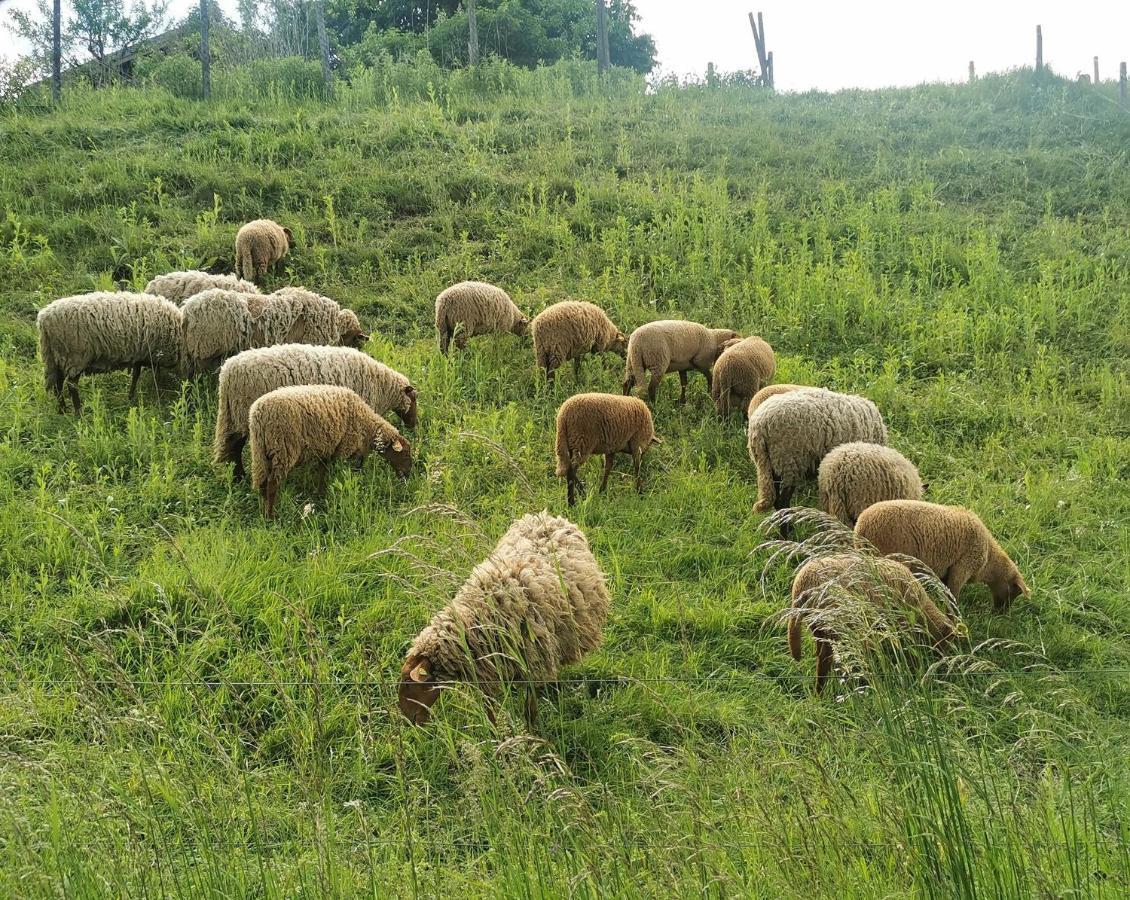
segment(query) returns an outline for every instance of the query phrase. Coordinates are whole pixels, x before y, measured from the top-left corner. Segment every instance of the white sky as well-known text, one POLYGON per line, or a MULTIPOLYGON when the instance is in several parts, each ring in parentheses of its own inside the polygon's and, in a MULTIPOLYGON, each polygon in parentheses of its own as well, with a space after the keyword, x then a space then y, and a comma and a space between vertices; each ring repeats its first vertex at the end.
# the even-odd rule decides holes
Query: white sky
MULTIPOLYGON (((754 67, 755 52, 746 12, 763 11, 769 47, 773 51, 777 88, 787 90, 910 85, 926 81, 958 81, 966 79, 968 62, 974 60, 979 74, 1034 63, 1036 23, 1043 25, 1045 61, 1060 74, 1091 73, 1093 56, 1098 55, 1103 79, 1116 78, 1119 60, 1130 60, 1130 0, 931 0, 854 0, 636 0, 643 28, 654 36, 663 72, 703 74, 709 61, 724 71, 754 67)), ((7 28, 0 28, 0 56, 16 56, 22 50, 7 28)), ((7 9, 34 6, 34 0, 0 0, 0 20, 7 21, 7 9)), ((172 0, 169 13, 178 17, 194 5, 194 0, 172 0)), ((219 0, 224 10, 234 13, 235 0, 219 0)))

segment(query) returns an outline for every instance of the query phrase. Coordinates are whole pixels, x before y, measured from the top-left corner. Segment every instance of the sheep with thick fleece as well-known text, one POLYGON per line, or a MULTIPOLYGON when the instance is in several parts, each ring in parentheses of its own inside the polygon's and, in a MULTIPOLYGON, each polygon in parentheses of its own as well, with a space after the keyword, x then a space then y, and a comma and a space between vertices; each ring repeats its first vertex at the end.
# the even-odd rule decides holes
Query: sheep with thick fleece
POLYGON ((463 349, 470 337, 487 333, 509 332, 521 336, 526 334, 530 322, 525 314, 515 305, 506 291, 492 284, 475 281, 463 281, 447 288, 435 298, 435 321, 440 351, 446 354, 454 334, 457 349, 463 349))
POLYGON ((334 300, 301 287, 285 287, 269 295, 270 301, 255 319, 255 346, 268 346, 285 343, 299 343, 361 347, 370 337, 364 332, 354 312, 341 306, 334 300))
POLYGON ((680 320, 660 320, 643 325, 633 331, 628 341, 625 377, 623 383, 623 395, 643 385, 646 373, 650 373, 647 395, 649 403, 655 402, 660 381, 668 372, 678 372, 680 381, 680 402, 685 402, 688 372, 691 368, 700 371, 705 377, 709 388, 711 384, 711 370, 725 343, 739 337, 738 333, 729 329, 710 329, 698 323, 680 320))
POLYGON ((63 397, 64 384, 68 387, 75 414, 82 412, 77 380, 81 375, 132 369, 128 398, 133 401, 142 367, 172 369, 179 374, 183 366, 183 315, 179 307, 161 296, 121 292, 96 292, 57 299, 41 309, 37 316, 38 344, 45 371, 46 388, 55 394, 60 413, 66 408, 63 397))
POLYGON ((412 462, 411 447, 397 429, 375 412, 352 389, 327 385, 302 385, 278 388, 258 398, 250 407, 249 422, 252 485, 265 499, 265 517, 272 518, 279 488, 291 471, 302 463, 319 462, 324 480, 325 464, 336 459, 347 459, 362 463, 371 451, 377 451, 400 477, 408 477, 412 462))
POLYGON ((214 274, 198 270, 188 270, 168 273, 150 279, 143 292, 164 297, 172 302, 180 304, 189 298, 206 290, 217 289, 248 294, 259 294, 257 285, 231 274, 214 274))
POLYGON ((836 643, 846 637, 845 631, 865 626, 864 617, 850 607, 854 602, 869 605, 881 612, 897 612, 901 620, 907 612, 914 617, 913 625, 924 629, 936 645, 952 640, 957 634, 954 624, 931 600, 923 587, 906 567, 892 560, 848 553, 812 558, 798 569, 792 585, 792 606, 788 620, 788 642, 790 653, 795 660, 801 659, 801 626, 808 623, 815 642, 817 658, 816 691, 821 692, 831 672, 836 643))
POLYGON ((247 294, 219 288, 204 290, 188 298, 181 307, 184 319, 185 372, 191 376, 200 372, 213 370, 228 357, 254 346, 256 313, 261 311, 268 299, 259 294, 247 294))
POLYGON ((851 442, 839 446, 830 451, 820 463, 817 476, 821 507, 832 516, 849 526, 853 526, 863 510, 877 502, 896 499, 921 499, 923 487, 917 468, 897 450, 883 445, 863 442, 851 442))
POLYGON ((556 476, 566 478, 568 503, 574 506, 577 489, 584 490, 576 472, 592 455, 605 454, 604 473, 600 490, 605 491, 616 453, 630 453, 633 460, 637 491, 643 491, 641 471, 642 458, 652 444, 661 443, 654 431, 652 415, 647 405, 639 398, 595 393, 574 395, 561 405, 556 418, 556 476))
POLYGON ((945 584, 956 601, 963 587, 970 581, 984 583, 990 588, 996 611, 1005 611, 1017 596, 1030 596, 1030 591, 1018 568, 974 511, 965 508, 904 499, 879 502, 862 511, 856 523, 855 533, 860 542, 868 542, 883 554, 897 553, 920 560, 945 584))
POLYGON ((551 305, 536 316, 530 326, 537 366, 545 371, 547 380, 552 382, 557 368, 569 359, 574 360, 574 378, 580 379, 582 357, 586 354, 610 351, 625 355, 628 340, 600 307, 588 302, 570 300, 551 305))
POLYGON ((776 363, 772 347, 760 336, 752 336, 744 339, 736 339, 726 343, 712 370, 711 395, 719 415, 724 417, 737 408, 745 417, 752 397, 775 375, 776 363))
POLYGON ((271 347, 247 350, 227 360, 220 369, 217 418, 212 456, 216 464, 234 463, 236 477, 243 477, 242 450, 248 439, 249 413, 252 403, 264 394, 283 386, 325 384, 351 388, 379 415, 395 412, 408 428, 414 427, 417 420, 417 392, 406 377, 362 352, 352 348, 299 344, 285 344, 271 347))
POLYGON ((809 386, 792 384, 788 383, 769 384, 756 392, 748 403, 746 411, 747 418, 763 403, 771 397, 800 390, 813 389, 809 386))
MULTIPOLYGON (((544 511, 515 521, 486 560, 475 568, 449 605, 437 613, 412 643, 401 671, 398 708, 417 726, 426 722, 445 682, 475 683, 490 701, 496 700, 504 682, 521 682, 525 689, 527 722, 534 727, 537 715, 536 685, 558 679, 561 668, 577 662, 600 645, 610 603, 605 577, 582 531, 571 522, 544 511)), ((488 703, 488 713, 493 721, 493 703, 488 703)))
POLYGON ((256 219, 242 226, 237 233, 234 244, 235 254, 235 267, 238 277, 257 283, 266 273, 267 269, 285 257, 295 242, 291 230, 270 219, 256 219))
POLYGON ((857 441, 885 444, 887 439, 886 427, 875 404, 863 397, 814 388, 784 393, 767 399, 749 417, 747 451, 757 468, 758 494, 755 511, 789 507, 793 492, 804 480, 815 475, 822 459, 829 451, 842 444, 857 441))

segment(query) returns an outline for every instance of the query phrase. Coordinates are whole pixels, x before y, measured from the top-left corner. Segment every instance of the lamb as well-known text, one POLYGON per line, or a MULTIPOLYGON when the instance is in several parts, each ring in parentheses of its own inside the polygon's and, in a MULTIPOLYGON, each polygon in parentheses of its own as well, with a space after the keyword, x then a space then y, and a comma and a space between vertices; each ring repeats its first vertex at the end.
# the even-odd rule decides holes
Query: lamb
POLYGON ((746 410, 747 418, 766 400, 771 397, 800 390, 812 389, 808 386, 785 383, 778 383, 765 386, 755 393, 749 402, 746 410))
POLYGON ((322 463, 321 474, 324 487, 325 464, 334 459, 350 459, 362 464, 370 451, 376 450, 402 479, 408 476, 412 463, 411 446, 396 428, 375 412, 352 389, 326 385, 301 385, 277 388, 256 399, 249 410, 249 432, 251 452, 252 486, 265 498, 265 518, 272 518, 279 488, 290 472, 299 464, 316 461, 322 463))
POLYGON ((828 452, 841 444, 857 441, 885 444, 887 439, 886 427, 876 406, 866 398, 815 388, 783 393, 765 400, 750 416, 748 426, 748 453, 757 467, 758 497, 754 511, 788 508, 794 489, 807 478, 814 476, 821 461, 828 452))
POLYGON ((284 343, 298 343, 351 346, 358 348, 370 339, 363 330, 354 312, 331 299, 300 287, 285 287, 271 294, 270 301, 256 319, 255 346, 268 346, 284 343))
POLYGON ((168 273, 156 277, 149 281, 144 290, 145 293, 158 295, 179 304, 198 293, 212 289, 219 289, 249 294, 258 294, 259 290, 255 284, 230 274, 213 274, 198 270, 188 270, 168 273))
POLYGON ((543 511, 515 521, 486 560, 476 567, 448 606, 437 613, 414 640, 401 671, 398 708, 414 724, 423 725, 446 682, 476 683, 488 701, 488 716, 494 721, 493 707, 505 682, 521 682, 525 689, 525 717, 531 728, 537 725, 537 684, 557 680, 561 668, 577 662, 600 645, 610 603, 605 577, 582 531, 571 522, 543 511))
POLYGON ((294 239, 291 230, 270 219, 256 219, 242 226, 237 233, 234 245, 236 261, 235 267, 238 277, 257 283, 265 274, 268 268, 282 259, 294 244, 294 239))
POLYGON ((571 359, 574 363, 574 377, 579 381, 582 357, 586 354, 610 351, 625 356, 628 339, 615 325, 602 309, 591 303, 580 301, 564 301, 549 306, 534 318, 530 327, 538 367, 545 369, 547 381, 553 382, 556 368, 571 359))
POLYGON ((766 382, 771 381, 776 369, 775 355, 772 348, 762 337, 752 336, 741 340, 728 341, 713 367, 711 387, 711 396, 719 415, 724 418, 734 409, 739 409, 746 416, 750 401, 766 382))
POLYGON ((646 371, 651 373, 647 392, 648 402, 655 403, 659 383, 667 372, 678 372, 681 386, 680 403, 685 402, 688 370, 695 369, 703 373, 709 389, 711 382, 711 369, 726 342, 740 336, 731 329, 709 329, 698 323, 679 320, 662 320, 646 324, 634 330, 628 341, 626 368, 622 394, 627 395, 633 388, 642 386, 646 371))
POLYGON ((1030 590, 1016 565, 1000 546, 979 517, 969 509, 909 499, 878 502, 860 513, 855 528, 857 540, 868 542, 883 554, 897 553, 918 559, 942 581, 956 600, 968 581, 984 583, 991 589, 995 611, 1004 612, 1019 595, 1030 596, 1030 590))
POLYGON ((475 281, 463 281, 447 288, 438 295, 435 302, 435 323, 441 353, 448 352, 453 334, 457 349, 463 349, 470 337, 487 333, 508 332, 524 337, 528 329, 529 321, 504 290, 491 284, 475 281))
POLYGON ((851 606, 861 601, 881 611, 910 610, 917 625, 924 627, 936 646, 953 640, 958 635, 954 624, 931 600, 923 587, 906 567, 892 560, 845 553, 811 559, 798 569, 792 585, 792 606, 788 620, 788 644, 793 660, 801 659, 801 622, 808 624, 815 642, 817 658, 816 693, 821 692, 831 672, 835 644, 864 624, 864 617, 851 606))
POLYGON ((576 472, 594 454, 605 454, 605 465, 600 490, 605 491, 616 453, 631 453, 633 460, 637 491, 642 493, 643 487, 641 472, 642 458, 652 444, 661 444, 660 439, 655 435, 652 415, 647 405, 638 398, 596 393, 574 395, 560 406, 556 419, 556 475, 567 479, 568 505, 575 505, 577 489, 584 490, 576 472))
POLYGON ((221 367, 219 379, 218 410, 212 456, 216 464, 234 463, 235 477, 242 478, 244 474, 241 455, 248 438, 250 407, 255 400, 276 388, 293 385, 325 384, 351 388, 380 416, 394 410, 407 427, 413 428, 417 421, 417 392, 406 377, 356 349, 299 344, 284 344, 277 346, 244 351, 229 359, 221 367))
POLYGON ((128 398, 134 400, 142 367, 173 369, 179 373, 183 365, 183 315, 178 306, 157 295, 120 292, 96 292, 58 299, 41 309, 37 316, 38 343, 45 370, 46 388, 55 394, 60 412, 64 411, 63 387, 67 383, 75 414, 82 413, 77 381, 81 375, 113 371, 119 369, 132 369, 128 398))
POLYGON ((819 464, 818 483, 821 507, 828 513, 850 527, 854 525, 861 512, 876 502, 897 499, 921 499, 923 487, 917 468, 897 450, 883 445, 863 442, 851 442, 832 449, 819 464))

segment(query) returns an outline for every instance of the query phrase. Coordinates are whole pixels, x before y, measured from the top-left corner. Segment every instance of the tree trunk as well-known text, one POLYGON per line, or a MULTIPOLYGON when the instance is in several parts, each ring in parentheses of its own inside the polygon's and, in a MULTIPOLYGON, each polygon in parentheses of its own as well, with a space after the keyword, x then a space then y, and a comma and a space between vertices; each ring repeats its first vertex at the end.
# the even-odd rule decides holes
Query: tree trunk
POLYGON ((1036 38, 1036 71, 1039 72, 1043 70, 1043 45, 1042 26, 1037 25, 1036 38))
POLYGON ((54 0, 53 6, 52 25, 52 98, 55 103, 59 103, 61 99, 61 0, 54 0))
POLYGON ((607 35, 607 12, 604 0, 596 0, 597 25, 596 46, 596 51, 599 73, 604 73, 608 67, 607 50, 608 46, 607 35))
POLYGON ((321 58, 323 76, 325 83, 327 100, 333 100, 333 78, 330 59, 329 43, 325 24, 324 5, 324 0, 315 0, 315 13, 318 39, 321 58))
POLYGON ((210 72, 210 0, 200 0, 200 54, 202 78, 202 95, 204 100, 209 100, 211 95, 210 72))
POLYGON ((468 49, 469 55, 469 65, 473 67, 478 65, 479 59, 479 45, 477 23, 476 0, 465 0, 465 4, 468 17, 469 35, 468 49))

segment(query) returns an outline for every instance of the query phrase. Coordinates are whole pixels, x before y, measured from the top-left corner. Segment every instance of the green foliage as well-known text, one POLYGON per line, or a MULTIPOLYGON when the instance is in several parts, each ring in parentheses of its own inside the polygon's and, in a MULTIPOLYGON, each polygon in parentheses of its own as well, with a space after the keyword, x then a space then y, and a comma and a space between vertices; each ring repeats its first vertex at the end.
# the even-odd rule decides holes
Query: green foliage
POLYGON ((205 106, 160 89, 69 92, 56 112, 0 109, 0 582, 0 895, 260 896, 489 896, 1124 897, 1130 887, 1130 586, 1129 581, 1130 123, 1110 91, 1019 73, 960 86, 790 97, 725 85, 645 89, 629 72, 604 81, 576 60, 530 72, 497 60, 473 73, 379 55, 372 69, 355 68, 332 105, 312 101, 305 68, 217 71, 216 103, 205 106), (764 335, 778 351, 778 379, 867 393, 885 412, 894 444, 919 465, 934 501, 973 506, 1020 565, 1035 594, 996 616, 984 587, 969 587, 961 603, 972 641, 931 672, 881 667, 814 699, 812 657, 789 659, 781 624, 792 568, 767 562, 741 423, 717 421, 696 378, 684 407, 665 383, 655 413, 662 444, 645 461, 646 492, 638 497, 621 462, 606 496, 594 492, 571 511, 607 570, 614 602, 605 645, 544 695, 540 737, 526 735, 513 700, 493 728, 470 690, 450 690, 427 729, 411 730, 395 710, 395 680, 406 644, 518 514, 567 508, 551 469, 554 412, 575 389, 617 391, 620 360, 588 360, 579 386, 565 370, 551 389, 537 375, 528 342, 510 335, 476 338, 461 356, 437 356, 430 307, 442 286, 470 276, 499 282, 531 313, 567 295, 599 302, 625 330, 660 316, 687 316, 764 335), (84 417, 56 414, 36 358, 34 313, 53 297, 123 283, 138 287, 160 270, 229 263, 238 225, 265 214, 292 226, 300 243, 266 287, 303 283, 352 305, 375 336, 367 351, 410 375, 421 393, 416 472, 404 483, 374 459, 360 472, 336 466, 324 499, 301 471, 284 486, 277 522, 263 522, 255 495, 210 464, 216 383, 142 379, 139 404, 128 406, 125 373, 84 379, 84 417))

